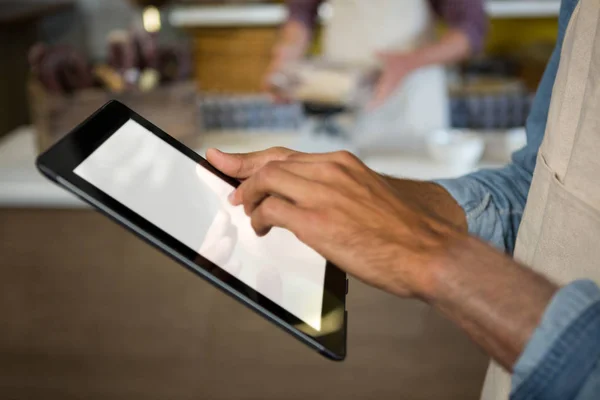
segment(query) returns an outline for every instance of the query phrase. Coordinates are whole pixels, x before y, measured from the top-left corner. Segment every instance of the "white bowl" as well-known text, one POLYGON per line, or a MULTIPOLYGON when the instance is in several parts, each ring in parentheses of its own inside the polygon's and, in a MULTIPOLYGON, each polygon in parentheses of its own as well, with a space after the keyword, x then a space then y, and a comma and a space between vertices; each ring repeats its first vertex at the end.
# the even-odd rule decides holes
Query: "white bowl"
POLYGON ((485 147, 485 142, 483 138, 476 133, 464 130, 440 130, 431 133, 427 138, 427 145, 428 151, 431 157, 438 162, 452 166, 470 167, 475 165, 481 160, 485 147))
POLYGON ((514 128, 516 129, 493 131, 495 132, 487 132, 483 135, 485 142, 485 150, 482 158, 487 161, 507 163, 510 162, 513 153, 523 148, 527 143, 526 128, 514 128))

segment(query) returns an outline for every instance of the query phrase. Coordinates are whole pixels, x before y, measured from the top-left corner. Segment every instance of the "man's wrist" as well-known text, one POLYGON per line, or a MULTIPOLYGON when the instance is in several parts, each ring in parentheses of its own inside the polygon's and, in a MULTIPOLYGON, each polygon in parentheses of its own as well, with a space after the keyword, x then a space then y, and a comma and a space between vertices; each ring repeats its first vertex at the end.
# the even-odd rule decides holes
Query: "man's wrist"
POLYGON ((473 253, 474 249, 473 238, 466 233, 446 225, 437 232, 440 238, 438 245, 434 247, 427 258, 427 263, 424 268, 422 276, 415 291, 418 297, 432 306, 443 303, 452 295, 449 291, 448 281, 458 278, 455 274, 461 263, 466 262, 462 258, 473 253))
POLYGON ((429 212, 436 215, 440 218, 454 226, 460 231, 466 233, 468 230, 466 215, 463 209, 449 192, 442 186, 437 183, 428 181, 418 181, 394 178, 386 175, 381 175, 386 182, 405 197, 408 192, 412 198, 429 212))
POLYGON ((452 286, 447 284, 450 282, 460 280, 461 264, 472 262, 481 256, 484 256, 479 248, 481 245, 478 240, 462 232, 445 238, 444 242, 432 256, 427 269, 429 274, 428 281, 428 285, 422 292, 423 299, 431 305, 442 304, 452 301, 452 286))

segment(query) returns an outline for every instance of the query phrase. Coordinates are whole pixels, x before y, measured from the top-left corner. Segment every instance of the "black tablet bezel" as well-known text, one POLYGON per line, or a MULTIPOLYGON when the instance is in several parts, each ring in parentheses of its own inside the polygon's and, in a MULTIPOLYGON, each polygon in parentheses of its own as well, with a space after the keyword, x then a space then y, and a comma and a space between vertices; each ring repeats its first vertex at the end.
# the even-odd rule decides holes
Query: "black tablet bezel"
POLYGON ((293 315, 203 257, 139 215, 92 185, 74 173, 74 169, 90 155, 124 124, 131 119, 135 121, 176 149, 236 188, 240 182, 223 174, 210 165, 205 159, 118 101, 111 101, 99 110, 53 146, 37 158, 36 165, 42 174, 65 188, 144 240, 155 246, 190 270, 232 296, 330 359, 338 361, 345 360, 346 348, 347 313, 345 309, 345 300, 347 289, 347 281, 345 273, 329 262, 326 267, 322 321, 332 312, 342 318, 337 330, 323 335, 293 315))

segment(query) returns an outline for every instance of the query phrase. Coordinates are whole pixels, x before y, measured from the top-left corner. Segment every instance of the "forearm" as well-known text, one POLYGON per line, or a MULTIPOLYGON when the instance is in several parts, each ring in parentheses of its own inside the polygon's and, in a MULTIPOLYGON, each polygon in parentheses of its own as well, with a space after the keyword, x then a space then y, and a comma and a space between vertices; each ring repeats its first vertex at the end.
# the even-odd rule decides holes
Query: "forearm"
POLYGON ((425 301, 440 311, 460 327, 488 354, 506 369, 510 371, 541 320, 542 316, 552 297, 558 289, 557 285, 531 270, 521 266, 508 257, 474 238, 459 235, 451 241, 444 254, 432 268, 432 284, 423 296, 425 301))
POLYGON ((410 193, 410 198, 427 211, 437 215, 458 228, 456 237, 451 239, 443 254, 435 259, 439 260, 432 268, 432 277, 423 294, 425 300, 444 314, 463 329, 472 339, 497 361, 510 370, 537 326, 546 307, 558 287, 533 271, 522 267, 498 251, 474 238, 466 236, 467 226, 465 212, 444 188, 434 183, 399 179, 385 177, 388 183, 397 191, 405 194, 410 193))
POLYGON ((274 57, 282 57, 289 60, 292 59, 299 59, 305 54, 310 44, 312 33, 311 29, 305 24, 297 20, 291 19, 282 26, 279 39, 274 49, 274 57))
POLYGON ((270 64, 267 69, 262 83, 263 89, 274 94, 276 99, 279 91, 276 81, 276 76, 285 66, 298 61, 303 57, 307 50, 310 42, 312 33, 308 26, 300 20, 291 19, 282 26, 280 36, 278 41, 272 50, 272 58, 270 64))
POLYGON ((462 31, 457 29, 450 29, 437 41, 425 46, 419 48, 411 52, 407 58, 411 63, 411 68, 415 70, 424 67, 432 65, 447 65, 456 63, 466 60, 472 53, 471 44, 468 35, 462 31))

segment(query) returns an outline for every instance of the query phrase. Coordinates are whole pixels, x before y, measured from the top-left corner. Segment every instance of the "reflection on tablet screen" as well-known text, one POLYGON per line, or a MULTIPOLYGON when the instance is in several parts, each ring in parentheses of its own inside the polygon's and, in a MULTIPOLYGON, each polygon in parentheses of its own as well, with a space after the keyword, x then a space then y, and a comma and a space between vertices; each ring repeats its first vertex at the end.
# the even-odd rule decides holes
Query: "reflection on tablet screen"
POLYGON ((321 330, 321 319, 326 260, 317 253, 302 243, 289 231, 276 228, 263 238, 256 236, 242 207, 232 207, 226 198, 234 188, 178 151, 134 121, 130 120, 75 169, 76 174, 192 249, 317 330, 321 330))

